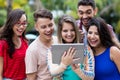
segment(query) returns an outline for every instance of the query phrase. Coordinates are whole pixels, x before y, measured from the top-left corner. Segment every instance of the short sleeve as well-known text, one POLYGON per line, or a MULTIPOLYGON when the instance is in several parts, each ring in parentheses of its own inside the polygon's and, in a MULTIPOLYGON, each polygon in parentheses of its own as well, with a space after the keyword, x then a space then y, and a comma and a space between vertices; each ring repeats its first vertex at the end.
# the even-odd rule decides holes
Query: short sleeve
POLYGON ((5 51, 7 51, 7 46, 5 42, 6 41, 0 40, 0 56, 4 56, 5 51))
POLYGON ((26 68, 26 72, 27 74, 37 72, 37 60, 36 53, 29 48, 28 48, 26 52, 25 60, 26 68))
POLYGON ((110 32, 113 37, 116 37, 116 35, 114 31, 113 32, 113 27, 112 26, 108 24, 108 28, 110 32))

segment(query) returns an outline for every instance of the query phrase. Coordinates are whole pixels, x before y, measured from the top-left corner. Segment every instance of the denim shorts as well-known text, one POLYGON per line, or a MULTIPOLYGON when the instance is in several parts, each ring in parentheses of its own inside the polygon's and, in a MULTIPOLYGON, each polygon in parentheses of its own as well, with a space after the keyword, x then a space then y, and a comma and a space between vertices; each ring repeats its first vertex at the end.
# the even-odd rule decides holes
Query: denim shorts
POLYGON ((3 78, 3 80, 13 80, 8 78, 7 78, 3 78))

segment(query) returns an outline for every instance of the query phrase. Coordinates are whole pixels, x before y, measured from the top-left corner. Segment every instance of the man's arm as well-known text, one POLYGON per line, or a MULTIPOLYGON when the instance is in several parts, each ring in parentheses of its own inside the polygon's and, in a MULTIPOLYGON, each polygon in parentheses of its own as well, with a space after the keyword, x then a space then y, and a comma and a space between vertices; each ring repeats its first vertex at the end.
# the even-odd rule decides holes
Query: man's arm
POLYGON ((32 51, 30 47, 28 47, 28 49, 26 51, 25 60, 26 70, 27 80, 36 80, 37 76, 37 72, 38 64, 37 66, 38 62, 37 64, 37 58, 35 53, 36 53, 33 49, 32 51))
POLYGON ((36 80, 36 77, 37 73, 36 72, 34 73, 27 74, 27 80, 36 80))
POLYGON ((112 26, 108 24, 108 27, 111 34, 112 39, 115 45, 120 49, 120 43, 117 37, 116 36, 116 35, 113 30, 113 27, 112 26))
POLYGON ((120 43, 118 39, 114 36, 112 36, 112 39, 116 46, 120 49, 120 43))
POLYGON ((2 77, 3 69, 3 57, 0 57, 0 80, 2 80, 3 76, 2 77))

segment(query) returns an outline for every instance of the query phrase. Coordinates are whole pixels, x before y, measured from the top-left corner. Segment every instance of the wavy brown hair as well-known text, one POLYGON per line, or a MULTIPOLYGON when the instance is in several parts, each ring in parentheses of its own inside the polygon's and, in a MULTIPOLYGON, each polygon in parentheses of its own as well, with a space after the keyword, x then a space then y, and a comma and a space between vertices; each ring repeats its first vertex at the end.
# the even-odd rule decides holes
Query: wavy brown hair
POLYGON ((62 38, 61 32, 63 27, 63 23, 66 22, 64 23, 69 23, 73 26, 75 33, 75 38, 73 42, 74 43, 79 43, 79 37, 78 28, 74 18, 72 16, 68 15, 64 15, 60 17, 58 21, 58 25, 57 32, 58 42, 61 43, 65 43, 65 42, 62 38))

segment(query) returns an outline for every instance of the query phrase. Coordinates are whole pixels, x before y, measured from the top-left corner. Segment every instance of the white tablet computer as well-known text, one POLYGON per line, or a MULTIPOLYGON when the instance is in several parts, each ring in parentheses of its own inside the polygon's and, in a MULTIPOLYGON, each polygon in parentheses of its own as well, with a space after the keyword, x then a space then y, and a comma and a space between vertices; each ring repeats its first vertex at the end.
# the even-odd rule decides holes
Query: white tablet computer
POLYGON ((60 64, 62 55, 63 55, 64 51, 68 50, 70 47, 74 47, 76 49, 76 53, 74 57, 76 59, 77 58, 81 58, 79 59, 74 61, 73 63, 83 63, 84 59, 84 44, 80 43, 76 43, 72 44, 53 44, 51 48, 52 54, 53 63, 56 64, 60 64))

